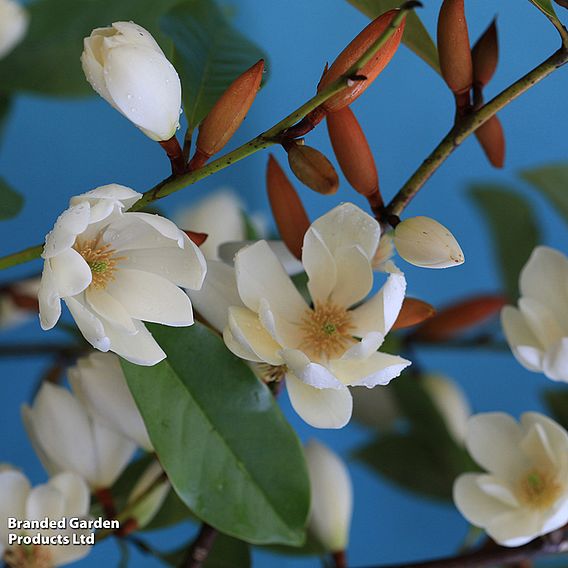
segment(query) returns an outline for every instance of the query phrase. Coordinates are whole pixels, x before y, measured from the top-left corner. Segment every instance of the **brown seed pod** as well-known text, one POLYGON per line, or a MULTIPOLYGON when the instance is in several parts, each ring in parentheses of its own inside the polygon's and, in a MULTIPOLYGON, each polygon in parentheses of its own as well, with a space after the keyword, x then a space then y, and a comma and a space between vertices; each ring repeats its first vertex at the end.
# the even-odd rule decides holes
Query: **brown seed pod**
POLYGON ((418 299, 408 297, 405 298, 400 312, 392 328, 392 330, 402 329, 417 325, 431 318, 435 315, 436 311, 434 307, 428 303, 418 299))
POLYGON ((504 166, 505 156, 505 150, 506 146, 504 132, 500 121, 497 116, 493 116, 474 132, 489 161, 494 167, 501 168, 504 166))
POLYGON ((488 294, 469 298, 449 306, 439 312, 432 318, 418 328, 413 337, 425 342, 443 342, 451 339, 460 333, 480 324, 496 315, 507 302, 505 296, 493 294, 488 294))
MULTIPOLYGON (((406 18, 394 33, 365 66, 358 71, 361 80, 354 80, 351 85, 347 87, 332 97, 322 105, 327 112, 334 112, 350 104, 367 89, 388 64, 396 52, 402 39, 406 18)), ((374 20, 352 40, 350 44, 343 50, 322 78, 318 86, 318 93, 323 90, 347 71, 387 29, 398 13, 398 10, 390 10, 374 20)))
POLYGON ((317 192, 324 195, 330 195, 337 192, 339 185, 339 178, 331 162, 320 152, 314 148, 292 142, 287 146, 288 160, 291 169, 298 179, 307 186, 317 192))
POLYGON ((465 99, 465 94, 469 99, 469 94, 473 81, 473 66, 468 31, 464 7, 464 0, 444 0, 441 7, 438 20, 437 39, 442 76, 457 98, 465 99))
POLYGON ((365 196, 371 195, 378 192, 379 186, 378 173, 372 153, 363 131, 352 110, 348 106, 327 115, 327 126, 333 149, 340 167, 348 181, 356 191, 365 196))
POLYGON ((255 98, 260 87, 265 61, 261 59, 236 79, 231 84, 215 104, 200 126, 196 145, 197 151, 201 156, 200 166, 210 157, 221 150, 240 126, 249 110, 255 98))
POLYGON ((301 259, 303 240, 306 232, 310 226, 310 222, 302 203, 295 189, 274 157, 270 154, 268 163, 266 180, 267 184, 267 191, 271 207, 281 238, 295 258, 301 259))
POLYGON ((492 78, 497 68, 499 53, 498 37, 496 19, 494 19, 476 43, 472 51, 473 71, 474 82, 481 87, 487 85, 492 78))

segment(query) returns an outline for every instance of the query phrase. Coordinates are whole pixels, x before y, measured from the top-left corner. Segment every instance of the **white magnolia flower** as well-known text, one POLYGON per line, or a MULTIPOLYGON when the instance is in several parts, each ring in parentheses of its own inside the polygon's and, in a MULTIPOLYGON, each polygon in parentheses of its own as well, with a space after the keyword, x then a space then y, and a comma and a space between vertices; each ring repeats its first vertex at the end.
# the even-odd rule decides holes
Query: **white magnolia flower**
POLYGON ((85 407, 67 389, 48 383, 44 383, 38 393, 32 406, 24 405, 21 410, 25 426, 35 450, 48 473, 52 475, 62 471, 73 471, 85 479, 93 489, 109 488, 122 472, 130 460, 136 449, 136 444, 108 427, 105 423, 90 416, 85 407))
POLYGON ((59 319, 61 312, 60 298, 64 300, 82 333, 92 346, 102 351, 113 351, 131 362, 142 365, 152 365, 165 358, 165 354, 141 321, 154 322, 172 326, 187 326, 194 323, 190 299, 178 286, 197 289, 202 285, 206 270, 205 259, 195 244, 170 221, 157 215, 124 211, 140 198, 141 194, 123 186, 114 184, 101 187, 71 199, 70 208, 60 215, 53 229, 47 236, 42 256, 45 260, 39 295, 40 318, 42 329, 51 329, 59 319))
POLYGON ((568 433, 554 421, 538 413, 529 412, 522 415, 520 424, 505 413, 487 413, 473 416, 468 423, 466 446, 472 457, 487 473, 470 473, 461 475, 454 484, 454 500, 458 509, 469 522, 486 530, 489 536, 502 545, 511 547, 520 546, 540 536, 556 530, 568 522, 568 433))
POLYGON ((75 366, 69 369, 69 380, 76 395, 87 409, 90 414, 110 428, 128 438, 147 451, 154 451, 141 415, 129 389, 118 357, 110 353, 100 353, 96 352, 86 357, 80 358, 75 366))
POLYGON ((46 517, 53 521, 57 521, 64 517, 86 517, 89 511, 90 497, 89 489, 83 480, 75 474, 66 472, 51 478, 48 483, 31 488, 29 480, 21 473, 13 469, 0 472, 0 552, 0 557, 8 566, 16 568, 47 568, 64 565, 81 559, 89 553, 91 546, 72 543, 68 544, 8 544, 9 533, 27 537, 55 540, 72 539, 72 529, 36 529, 28 531, 8 528, 7 519, 11 517, 20 520, 42 520, 46 517))
POLYGON ((312 439, 305 447, 305 456, 309 475, 311 490, 311 505, 308 524, 309 531, 313 533, 320 544, 330 552, 337 552, 344 551, 348 544, 353 505, 353 494, 351 478, 345 463, 333 452, 329 448, 312 439))
POLYGON ((402 273, 393 272, 382 289, 369 300, 360 304, 372 289, 373 277, 371 262, 379 242, 380 228, 377 222, 354 205, 348 203, 339 206, 313 223, 305 235, 302 261, 309 280, 308 287, 314 307, 307 304, 295 287, 276 256, 265 241, 260 241, 239 251, 235 260, 236 282, 241 300, 245 307, 231 306, 224 338, 227 346, 242 359, 284 367, 290 400, 297 413, 309 424, 323 428, 341 428, 349 421, 352 410, 352 399, 348 386, 373 386, 386 384, 410 364, 408 360, 377 351, 397 317, 402 304, 406 283, 402 273))
POLYGON ((409 263, 420 267, 437 269, 458 266, 464 262, 464 255, 457 241, 448 229, 433 219, 420 216, 407 219, 399 223, 394 230, 394 245, 399 255, 409 263))
POLYGON ((0 329, 6 329, 14 327, 27 321, 33 316, 37 314, 38 304, 38 294, 40 283, 40 277, 34 277, 11 284, 0 291, 0 329))
POLYGON ((548 247, 540 246, 535 248, 531 256, 521 272, 519 284, 521 296, 518 302, 518 309, 512 306, 503 307, 501 319, 506 338, 516 358, 527 370, 544 373, 551 380, 568 382, 568 259, 563 253, 548 247))
POLYGON ((165 141, 173 137, 179 125, 179 118, 181 110, 181 84, 178 74, 150 33, 140 26, 132 22, 114 22, 112 26, 93 30, 90 37, 84 39, 84 49, 81 59, 84 72, 88 81, 96 92, 143 131, 150 138, 157 141, 165 141))
POLYGON ((16 2, 12 0, 0 0, 0 59, 7 55, 23 38, 28 28, 29 22, 29 16, 25 9, 16 2))

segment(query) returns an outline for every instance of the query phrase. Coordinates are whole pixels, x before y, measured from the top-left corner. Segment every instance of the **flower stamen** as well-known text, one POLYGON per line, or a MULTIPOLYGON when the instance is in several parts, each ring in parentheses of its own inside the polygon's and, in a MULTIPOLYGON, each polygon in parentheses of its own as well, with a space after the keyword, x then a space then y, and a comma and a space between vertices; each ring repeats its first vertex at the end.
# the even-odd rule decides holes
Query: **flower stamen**
POLYGON ((522 502, 536 509, 545 509, 550 507, 556 500, 561 490, 560 486, 553 476, 547 472, 543 472, 537 469, 533 469, 526 473, 521 479, 519 489, 519 497, 522 502))
POLYGON ((116 256, 116 251, 108 244, 100 245, 100 235, 95 238, 81 243, 77 241, 74 246, 75 250, 84 258, 91 270, 92 276, 91 286, 97 289, 105 289, 109 282, 114 280, 116 267, 118 262, 125 259, 125 257, 116 256))

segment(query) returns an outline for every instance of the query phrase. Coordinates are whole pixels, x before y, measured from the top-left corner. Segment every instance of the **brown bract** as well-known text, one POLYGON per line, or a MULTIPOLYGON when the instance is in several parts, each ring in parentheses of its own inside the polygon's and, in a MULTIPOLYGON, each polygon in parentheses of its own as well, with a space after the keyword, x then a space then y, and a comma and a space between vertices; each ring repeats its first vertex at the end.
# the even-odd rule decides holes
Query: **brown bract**
POLYGON ((372 153, 364 133, 356 117, 348 106, 338 111, 327 114, 327 122, 328 130, 333 149, 340 167, 348 181, 356 191, 363 195, 368 196, 378 191, 379 183, 377 170, 372 153))
POLYGON ((503 129, 501 123, 496 115, 491 118, 474 132, 487 157, 491 164, 497 168, 502 168, 505 160, 505 138, 503 129))
POLYGON ((267 169, 267 175, 266 179, 268 196, 275 221, 282 239, 290 251, 296 258, 301 259, 303 240, 305 234, 309 227, 310 222, 302 203, 295 189, 274 157, 270 154, 267 169))
POLYGON ((417 325, 431 318, 435 315, 436 311, 434 307, 428 303, 418 299, 408 297, 405 298, 400 312, 392 328, 392 330, 402 329, 417 325))
MULTIPOLYGON (((324 109, 329 112, 334 112, 350 104, 365 91, 389 63, 399 47, 403 35, 406 20, 404 18, 401 24, 394 33, 366 65, 359 69, 357 74, 365 80, 354 80, 351 85, 332 97, 323 104, 324 109)), ((397 14, 399 10, 390 10, 374 20, 352 40, 350 44, 343 50, 322 78, 318 86, 318 92, 320 92, 347 72, 369 48, 387 29, 397 14)))
POLYGON ((488 84, 495 72, 497 67, 499 54, 498 38, 497 31, 496 20, 493 20, 489 26, 476 43, 472 51, 473 75, 475 83, 482 87, 488 84))
POLYGON ((287 147, 289 164, 291 169, 298 179, 307 186, 320 194, 327 195, 333 194, 337 192, 339 185, 339 178, 331 162, 320 152, 314 148, 308 146, 292 143, 287 147))
POLYGON ((264 66, 264 60, 259 60, 258 62, 238 77, 227 89, 215 104, 200 126, 196 147, 200 153, 210 157, 221 150, 240 126, 247 114, 255 98, 260 87, 264 66))

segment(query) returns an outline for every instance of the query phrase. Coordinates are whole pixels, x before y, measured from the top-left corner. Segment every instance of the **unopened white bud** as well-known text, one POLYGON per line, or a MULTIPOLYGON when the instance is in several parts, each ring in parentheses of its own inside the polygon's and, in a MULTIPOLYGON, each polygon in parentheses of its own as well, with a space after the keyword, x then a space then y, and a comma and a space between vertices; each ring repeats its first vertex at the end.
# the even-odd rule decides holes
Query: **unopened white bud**
POLYGON ((137 528, 142 528, 149 524, 161 508, 170 490, 171 486, 162 469, 158 461, 154 461, 148 467, 141 476, 129 496, 127 504, 131 513, 131 518, 135 519, 137 523, 137 528))
POLYGON ((448 229, 433 219, 426 217, 420 216, 404 220, 397 225, 394 232, 394 243, 398 253, 402 258, 411 264, 426 268, 446 268, 461 265, 464 261, 464 255, 457 241, 448 229))
POLYGON ((330 552, 339 552, 345 550, 348 543, 353 504, 352 485, 350 475, 344 462, 333 452, 329 448, 312 439, 305 447, 305 455, 310 479, 311 491, 311 507, 309 521, 309 529, 320 543, 330 552))
POLYGON ((84 72, 88 81, 96 92, 143 131, 150 138, 157 141, 169 140, 175 133, 179 125, 181 102, 181 84, 178 74, 150 33, 140 26, 132 22, 114 22, 112 26, 93 30, 90 36, 84 39, 84 49, 81 59, 84 72))

